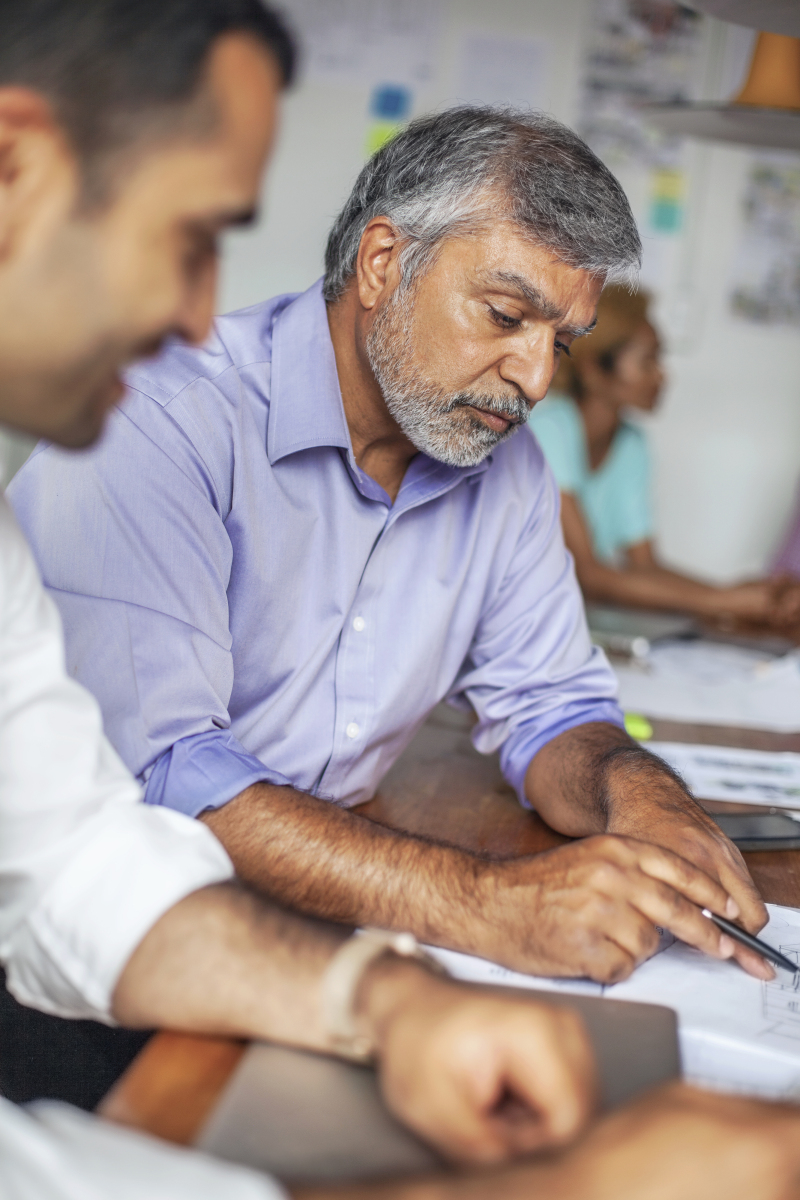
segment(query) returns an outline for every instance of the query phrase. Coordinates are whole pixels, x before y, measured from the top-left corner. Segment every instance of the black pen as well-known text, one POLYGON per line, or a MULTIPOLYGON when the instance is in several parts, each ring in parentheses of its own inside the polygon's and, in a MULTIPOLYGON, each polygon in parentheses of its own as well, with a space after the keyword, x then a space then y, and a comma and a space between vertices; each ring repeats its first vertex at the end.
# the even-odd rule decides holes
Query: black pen
POLYGON ((767 943, 752 935, 734 923, 713 913, 707 909, 703 909, 702 914, 711 921, 722 931, 741 944, 751 949, 775 965, 794 973, 800 970, 800 966, 787 958, 767 943))

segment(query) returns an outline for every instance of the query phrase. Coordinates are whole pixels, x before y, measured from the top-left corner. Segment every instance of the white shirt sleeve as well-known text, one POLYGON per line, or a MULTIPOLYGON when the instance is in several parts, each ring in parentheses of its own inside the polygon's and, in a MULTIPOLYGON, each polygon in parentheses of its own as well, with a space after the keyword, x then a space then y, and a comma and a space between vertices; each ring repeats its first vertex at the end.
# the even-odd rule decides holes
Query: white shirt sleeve
POLYGON ((37 1102, 24 1111, 0 1099, 0 1194, 4 1200, 288 1200, 283 1189, 269 1178, 250 1169, 219 1161, 201 1153, 172 1146, 147 1136, 112 1125, 70 1107, 52 1102, 37 1102))
POLYGON ((231 877, 234 869, 221 845, 204 825, 171 810, 144 806, 138 787, 103 734, 99 707, 89 693, 66 675, 60 620, 55 606, 44 591, 32 555, 5 499, 0 495, 0 958, 6 966, 8 987, 21 1002, 64 1017, 89 1017, 111 1023, 110 1006, 114 987, 130 955, 158 918, 190 892, 231 877))

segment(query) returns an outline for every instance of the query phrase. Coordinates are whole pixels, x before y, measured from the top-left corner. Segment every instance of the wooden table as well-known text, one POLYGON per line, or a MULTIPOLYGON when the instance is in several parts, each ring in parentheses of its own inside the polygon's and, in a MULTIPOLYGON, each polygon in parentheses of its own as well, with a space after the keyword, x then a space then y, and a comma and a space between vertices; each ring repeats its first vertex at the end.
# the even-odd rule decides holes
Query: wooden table
MULTIPOLYGON (((496 756, 481 756, 471 746, 468 720, 440 705, 383 782, 374 800, 356 810, 373 821, 410 832, 439 838, 467 849, 511 857, 540 852, 568 841, 548 827, 538 816, 523 809, 501 775, 496 756)), ((212 1110, 245 1049, 244 1042, 160 1032, 151 1040, 97 1109, 105 1117, 181 1144, 191 1144, 212 1110)), ((653 721, 657 740, 737 746, 752 749, 800 751, 800 735, 777 735, 757 731, 653 721)), ((761 852, 744 854, 754 879, 766 901, 800 907, 800 851, 761 852)), ((709 811, 749 811, 748 806, 707 802, 709 811)))

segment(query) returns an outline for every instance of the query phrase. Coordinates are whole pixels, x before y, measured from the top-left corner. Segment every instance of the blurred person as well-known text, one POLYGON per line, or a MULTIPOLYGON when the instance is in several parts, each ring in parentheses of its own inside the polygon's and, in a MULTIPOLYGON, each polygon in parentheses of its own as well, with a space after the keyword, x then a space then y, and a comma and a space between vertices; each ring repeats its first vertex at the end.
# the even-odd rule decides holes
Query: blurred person
MULTIPOLYGON (((331 1053, 375 1058, 389 1107, 448 1155, 487 1162, 571 1139, 586 1121, 593 1101, 593 1063, 583 1026, 576 1016, 463 987, 436 974, 410 938, 355 939, 349 930, 293 916, 234 884, 231 860, 209 828, 177 812, 140 804, 140 790, 103 736, 98 706, 65 672, 61 626, 8 504, 0 498, 0 954, 12 992, 22 1002, 60 1017, 272 1039, 331 1053)), ((0 0, 0 423, 78 449, 94 440, 121 392, 122 363, 173 335, 194 343, 206 337, 213 309, 217 238, 224 228, 251 219, 274 131, 279 93, 292 74, 292 46, 279 20, 253 0, 0 0)), ((281 1189, 265 1178, 167 1151, 65 1109, 45 1105, 28 1114, 3 1099, 0 1103, 0 1192, 6 1200, 106 1197, 277 1197, 281 1189)), ((2 1056, 14 1053, 15 1030, 4 1012, 2 1056)))
POLYGON ((561 517, 565 541, 574 558, 578 579, 586 600, 679 611, 725 622, 735 618, 781 626, 800 620, 800 590, 784 576, 725 586, 712 586, 660 565, 654 548, 655 528, 651 504, 652 476, 646 433, 625 415, 631 411, 653 412, 665 383, 659 336, 649 317, 649 296, 612 284, 600 295, 596 327, 562 358, 549 397, 530 414, 529 423, 554 474, 561 493, 561 517))
POLYGON ((419 939, 490 958, 524 971, 619 981, 657 948, 659 924, 717 957, 732 955, 762 979, 771 969, 721 936, 701 908, 737 913, 755 931, 767 917, 741 856, 666 766, 625 735, 609 664, 589 640, 580 593, 562 540, 556 488, 532 437, 515 435, 547 390, 561 355, 592 328, 602 283, 636 272, 641 244, 624 192, 605 166, 571 130, 543 115, 464 106, 414 122, 367 163, 329 236, 325 277, 300 296, 282 296, 217 320, 212 338, 200 349, 176 343, 128 375, 128 397, 98 446, 79 458, 42 445, 12 484, 13 501, 65 623, 69 671, 99 697, 111 742, 144 786, 147 804, 196 816, 219 836, 244 880, 301 912, 338 921, 412 931, 419 939), (500 862, 379 825, 347 809, 367 800, 432 708, 444 697, 477 712, 473 741, 482 753, 499 750, 505 777, 554 829, 585 840, 533 857, 500 862))

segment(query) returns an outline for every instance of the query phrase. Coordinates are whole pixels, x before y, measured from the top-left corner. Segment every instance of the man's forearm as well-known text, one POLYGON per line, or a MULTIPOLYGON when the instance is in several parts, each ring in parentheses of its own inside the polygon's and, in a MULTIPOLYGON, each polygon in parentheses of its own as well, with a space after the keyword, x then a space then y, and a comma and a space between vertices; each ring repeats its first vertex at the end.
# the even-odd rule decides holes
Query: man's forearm
MULTIPOLYGON (((550 827, 570 836, 578 837, 607 832, 618 832, 623 810, 629 812, 642 802, 655 800, 695 809, 696 804, 681 782, 668 766, 633 740, 619 727, 604 723, 588 723, 562 733, 544 746, 533 759, 527 771, 525 785, 527 798, 550 827)), ((635 835, 627 826, 624 832, 635 835)))
POLYGON ((392 830, 326 802, 285 787, 257 783, 221 809, 203 814, 203 818, 226 847, 241 879, 297 911, 352 925, 371 924, 387 929, 410 930, 420 939, 462 947, 473 946, 481 909, 475 895, 486 864, 481 858, 456 848, 392 830))
POLYGON ((265 902, 237 884, 220 884, 195 892, 170 909, 149 932, 128 962, 114 992, 113 1016, 127 1026, 177 1028, 189 1032, 265 1038, 316 1049, 329 1048, 320 1001, 320 981, 328 963, 351 930, 304 919, 265 902))

